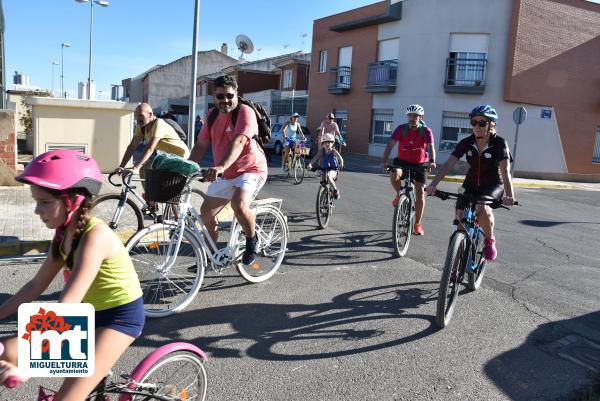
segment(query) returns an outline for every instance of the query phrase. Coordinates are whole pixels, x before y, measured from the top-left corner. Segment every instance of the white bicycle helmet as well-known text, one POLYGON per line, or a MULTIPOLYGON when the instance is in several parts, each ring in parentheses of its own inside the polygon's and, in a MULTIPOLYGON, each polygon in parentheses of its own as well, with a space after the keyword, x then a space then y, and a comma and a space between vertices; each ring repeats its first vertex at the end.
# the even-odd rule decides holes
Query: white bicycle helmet
POLYGON ((416 115, 423 116, 424 114, 424 108, 421 106, 417 104, 412 104, 407 107, 406 112, 407 116, 409 114, 418 114, 416 115))
POLYGON ((322 135, 321 139, 321 143, 328 142, 335 142, 335 138, 334 134, 328 133, 326 133, 322 135))

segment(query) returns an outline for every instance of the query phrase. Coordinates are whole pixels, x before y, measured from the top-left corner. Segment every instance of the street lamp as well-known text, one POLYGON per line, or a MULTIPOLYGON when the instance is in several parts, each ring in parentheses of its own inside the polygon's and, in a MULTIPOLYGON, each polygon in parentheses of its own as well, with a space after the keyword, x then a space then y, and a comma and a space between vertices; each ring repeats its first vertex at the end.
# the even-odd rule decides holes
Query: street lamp
POLYGON ((93 3, 102 7, 109 7, 109 1, 99 0, 75 0, 76 2, 81 3, 85 3, 90 2, 90 23, 89 46, 89 64, 88 69, 87 92, 87 99, 91 101, 91 82, 92 60, 92 42, 93 20, 93 3))
POLYGON ((67 48, 72 46, 71 45, 67 43, 62 43, 61 46, 61 97, 66 98, 65 92, 64 89, 64 48, 67 47, 67 48))
POLYGON ((54 67, 58 65, 60 65, 61 64, 55 61, 52 61, 52 92, 52 97, 56 96, 55 95, 54 90, 54 67))

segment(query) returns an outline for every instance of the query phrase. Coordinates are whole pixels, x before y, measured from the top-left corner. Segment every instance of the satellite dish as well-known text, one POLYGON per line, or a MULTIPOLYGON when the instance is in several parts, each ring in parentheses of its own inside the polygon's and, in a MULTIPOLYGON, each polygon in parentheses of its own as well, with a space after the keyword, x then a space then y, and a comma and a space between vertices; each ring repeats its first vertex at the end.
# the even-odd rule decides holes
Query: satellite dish
MULTIPOLYGON (((254 49, 254 45, 249 37, 243 34, 239 34, 236 38, 236 44, 241 53, 245 53, 247 54, 252 53, 254 49)), ((241 54, 240 57, 241 59, 241 54)))

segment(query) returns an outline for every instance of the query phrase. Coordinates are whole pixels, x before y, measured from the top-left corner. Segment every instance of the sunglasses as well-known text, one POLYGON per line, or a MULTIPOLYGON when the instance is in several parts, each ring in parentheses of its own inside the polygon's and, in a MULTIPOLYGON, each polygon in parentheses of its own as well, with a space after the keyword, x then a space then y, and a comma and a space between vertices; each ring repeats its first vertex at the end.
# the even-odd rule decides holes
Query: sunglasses
POLYGON ((232 93, 228 93, 224 94, 220 93, 215 95, 216 99, 221 100, 225 99, 226 98, 229 100, 233 99, 236 95, 232 93))
POLYGON ((474 127, 478 125, 480 127, 485 127, 489 124, 487 121, 483 120, 470 120, 470 125, 474 127))

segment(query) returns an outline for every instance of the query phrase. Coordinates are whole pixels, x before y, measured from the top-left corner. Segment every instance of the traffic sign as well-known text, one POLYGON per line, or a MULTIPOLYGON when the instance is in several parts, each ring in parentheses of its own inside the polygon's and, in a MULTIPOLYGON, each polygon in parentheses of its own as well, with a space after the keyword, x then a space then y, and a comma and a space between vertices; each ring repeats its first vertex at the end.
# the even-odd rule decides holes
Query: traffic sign
POLYGON ((525 120, 527 115, 527 111, 524 107, 520 106, 515 109, 513 113, 513 121, 518 125, 522 124, 525 120))

